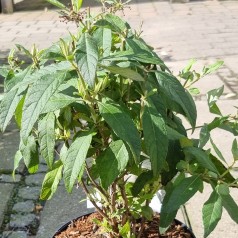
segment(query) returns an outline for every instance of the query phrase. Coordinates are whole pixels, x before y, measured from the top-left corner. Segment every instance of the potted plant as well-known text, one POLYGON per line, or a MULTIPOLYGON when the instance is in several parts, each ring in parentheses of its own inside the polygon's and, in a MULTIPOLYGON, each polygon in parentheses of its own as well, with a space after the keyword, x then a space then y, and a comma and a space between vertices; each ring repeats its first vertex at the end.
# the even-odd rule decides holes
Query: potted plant
POLYGON ((11 53, 9 57, 9 65, 2 68, 1 73, 5 77, 4 86, 5 92, 0 105, 0 119, 1 131, 4 131, 13 116, 20 129, 21 142, 15 157, 14 171, 22 159, 30 173, 36 173, 41 155, 48 165, 48 171, 43 182, 41 194, 41 199, 50 199, 55 192, 59 183, 62 179, 69 194, 76 184, 82 186, 87 196, 98 212, 92 219, 97 228, 93 226, 91 236, 101 234, 94 237, 148 237, 148 230, 155 230, 153 234, 158 236, 166 231, 174 219, 179 208, 198 192, 202 192, 204 184, 209 184, 212 189, 211 195, 203 207, 203 219, 206 237, 210 234, 220 219, 223 207, 227 210, 233 220, 238 223, 238 205, 228 192, 231 187, 238 188, 238 179, 233 176, 231 172, 238 159, 238 148, 236 139, 232 145, 233 163, 228 165, 210 136, 211 131, 218 128, 230 131, 233 135, 237 135, 237 116, 223 116, 216 102, 223 92, 223 88, 215 89, 208 93, 208 103, 210 111, 216 115, 213 121, 204 123, 201 127, 199 139, 193 139, 187 132, 195 130, 197 113, 195 103, 190 93, 198 93, 192 85, 202 77, 214 71, 222 65, 220 61, 210 66, 205 66, 201 74, 192 70, 193 60, 176 78, 153 50, 141 37, 139 32, 134 32, 128 23, 115 14, 119 10, 123 10, 125 4, 120 0, 101 0, 104 10, 93 17, 89 8, 85 11, 80 11, 82 0, 72 0, 72 6, 68 8, 56 0, 47 0, 61 9, 61 17, 66 21, 74 21, 78 27, 77 35, 70 34, 68 38, 61 39, 49 48, 39 51, 34 46, 30 52, 21 45, 16 45, 32 62, 28 65, 24 64, 11 53), (158 190, 163 190, 165 194, 160 216, 155 214, 149 205, 158 190), (189 122, 191 128, 185 129, 184 118, 189 122), (216 154, 206 147, 209 141, 216 154), (153 229, 147 229, 159 219, 159 224, 153 225, 153 229))

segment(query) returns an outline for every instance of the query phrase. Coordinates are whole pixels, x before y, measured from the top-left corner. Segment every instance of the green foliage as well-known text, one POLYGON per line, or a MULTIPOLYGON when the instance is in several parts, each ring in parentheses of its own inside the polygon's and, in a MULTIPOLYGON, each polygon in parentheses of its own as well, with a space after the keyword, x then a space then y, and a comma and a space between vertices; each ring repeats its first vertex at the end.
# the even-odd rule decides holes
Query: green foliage
POLYGON ((191 60, 185 68, 176 77, 153 50, 137 33, 133 31, 128 23, 115 14, 117 10, 123 10, 127 1, 117 0, 101 0, 104 11, 93 17, 88 9, 87 13, 81 10, 83 0, 72 0, 70 8, 55 0, 47 0, 61 9, 65 19, 76 23, 78 31, 75 35, 71 34, 67 37, 59 40, 47 49, 39 50, 34 46, 30 50, 20 45, 16 47, 29 58, 31 63, 27 66, 20 60, 15 58, 15 49, 10 52, 8 65, 0 68, 0 72, 4 78, 4 93, 0 103, 0 130, 4 132, 13 116, 20 130, 21 142, 14 160, 14 173, 22 160, 30 173, 36 172, 39 165, 39 156, 43 157, 49 167, 42 185, 41 199, 50 199, 56 191, 59 183, 63 179, 67 191, 71 193, 76 184, 82 186, 91 202, 99 209, 97 202, 101 203, 104 220, 96 222, 112 237, 120 237, 131 238, 140 236, 135 229, 136 219, 141 218, 142 225, 140 229, 144 229, 144 222, 153 218, 153 212, 149 205, 158 188, 166 191, 161 212, 160 232, 165 232, 179 209, 183 205, 199 191, 202 192, 204 183, 210 184, 213 190, 203 209, 203 219, 206 237, 210 234, 220 219, 222 208, 226 209, 234 221, 238 223, 237 219, 238 207, 236 202, 230 194, 230 188, 238 188, 238 181, 232 171, 238 161, 238 148, 236 139, 232 142, 231 149, 233 160, 230 164, 211 137, 212 131, 218 128, 230 132, 234 137, 238 135, 237 115, 224 115, 217 102, 223 91, 223 87, 208 92, 208 104, 210 112, 216 115, 214 119, 196 127, 197 112, 195 103, 191 95, 199 94, 199 89, 194 84, 203 77, 213 72, 223 65, 222 61, 204 67, 200 73, 192 69, 196 60, 191 60), (192 131, 201 127, 199 139, 192 139, 188 130, 192 131), (184 118, 188 120, 192 128, 186 128, 184 118))

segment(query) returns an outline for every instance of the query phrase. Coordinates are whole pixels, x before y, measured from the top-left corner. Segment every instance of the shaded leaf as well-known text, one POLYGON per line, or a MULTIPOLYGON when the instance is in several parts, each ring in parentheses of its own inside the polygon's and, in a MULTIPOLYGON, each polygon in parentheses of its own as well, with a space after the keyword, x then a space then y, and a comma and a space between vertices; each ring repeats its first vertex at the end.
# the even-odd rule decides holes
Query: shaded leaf
POLYGON ((185 114, 185 115, 193 128, 195 127, 196 123, 197 113, 195 104, 193 100, 189 94, 188 93, 183 87, 178 80, 178 79, 171 75, 167 73, 160 71, 156 72, 156 73, 159 84, 162 87, 159 89, 163 90, 164 94, 171 100, 180 105, 183 110, 185 114))
POLYGON ((126 167, 129 160, 129 155, 125 146, 122 140, 118 140, 111 143, 105 152, 100 156, 96 159, 96 163, 99 175, 101 180, 102 186, 106 189, 107 189, 126 167))
POLYGON ((150 158, 152 168, 154 175, 156 175, 164 168, 166 161, 165 161, 168 150, 168 140, 166 126, 164 119, 161 116, 157 111, 153 104, 151 102, 147 102, 144 107, 144 111, 142 117, 142 122, 145 144, 147 152, 150 158))
POLYGON ((103 68, 104 68, 112 73, 121 75, 122 76, 126 78, 128 78, 132 80, 139 81, 144 81, 144 79, 139 73, 135 71, 130 68, 126 68, 115 66, 109 66, 99 65, 103 68))
POLYGON ((54 113, 48 113, 40 120, 38 124, 39 138, 40 150, 41 154, 46 162, 49 168, 52 168, 53 163, 54 159, 55 136, 55 117, 54 113))
POLYGON ((98 102, 99 106, 99 109, 100 113, 105 120, 109 125, 116 135, 121 139, 127 143, 131 150, 135 160, 138 163, 140 160, 140 150, 141 152, 140 136, 134 123, 130 117, 123 109, 121 106, 108 98, 104 97, 106 98, 103 98, 102 102, 98 102))
POLYGON ((206 237, 213 231, 216 226, 218 222, 221 218, 222 212, 222 200, 220 196, 214 191, 213 191, 208 200, 204 203, 202 211, 203 217, 204 232, 204 236, 206 237))
POLYGON ((183 150, 191 155, 193 155, 194 159, 202 166, 207 169, 217 174, 219 174, 219 173, 216 167, 210 159, 208 154, 204 151, 201 149, 193 147, 187 147, 183 150))
POLYGON ((73 187, 75 182, 78 177, 79 181, 82 178, 78 176, 81 174, 82 176, 82 170, 84 169, 84 165, 87 155, 88 150, 91 143, 92 138, 92 134, 90 133, 80 133, 79 138, 78 136, 70 146, 66 154, 64 161, 63 160, 64 166, 64 173, 63 173, 65 185, 68 192, 72 192, 73 187))
POLYGON ((215 114, 222 115, 219 108, 218 107, 216 103, 216 102, 223 93, 224 89, 224 86, 221 87, 216 89, 214 89, 212 90, 207 93, 207 98, 209 109, 210 112, 215 114))
POLYGON ((43 181, 42 186, 40 197, 40 199, 45 200, 47 200, 51 198, 56 191, 59 183, 62 177, 62 173, 63 165, 61 160, 59 160, 55 162, 51 171, 47 172, 43 181))

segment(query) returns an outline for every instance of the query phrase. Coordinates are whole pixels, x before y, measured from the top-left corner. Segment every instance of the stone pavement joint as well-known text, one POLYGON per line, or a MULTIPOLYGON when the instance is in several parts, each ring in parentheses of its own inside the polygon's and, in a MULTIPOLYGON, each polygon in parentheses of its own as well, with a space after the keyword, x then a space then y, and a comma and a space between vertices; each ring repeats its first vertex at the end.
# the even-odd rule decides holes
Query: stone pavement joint
MULTIPOLYGON (((172 4, 168 2, 157 0, 132 0, 130 7, 125 9, 124 13, 126 18, 134 29, 139 29, 142 21, 142 36, 150 45, 154 46, 155 50, 176 75, 188 62, 192 58, 198 59, 194 67, 198 72, 202 70, 203 65, 213 64, 218 59, 224 60, 225 64, 218 72, 201 80, 197 85, 203 93, 196 98, 198 113, 198 126, 210 117, 206 101, 205 93, 215 87, 225 84, 224 95, 219 103, 225 114, 235 112, 233 106, 238 104, 238 27, 238 1, 191 1, 185 4, 176 3, 172 4)), ((60 186, 55 196, 44 204, 39 198, 41 182, 47 169, 43 163, 37 174, 31 175, 27 174, 23 166, 18 169, 15 182, 10 178, 13 166, 13 157, 18 147, 19 139, 19 131, 12 123, 5 134, 0 134, 0 228, 0 238, 50 238, 55 230, 64 223, 88 211, 85 203, 78 203, 84 196, 81 190, 75 190, 71 197, 67 196, 64 187, 60 186)), ((60 21, 57 13, 41 0, 15 0, 16 13, 9 15, 0 14, 0 65, 6 62, 7 55, 16 42, 29 48, 35 43, 40 48, 45 48, 65 35, 70 31, 74 33, 77 29, 73 23, 66 24, 60 21)), ((201 220, 201 202, 206 201, 209 188, 205 188, 205 194, 197 195, 186 205, 187 216, 179 212, 179 219, 185 222, 189 220, 198 238, 203 236, 201 220)), ((224 213, 221 222, 209 238, 225 237, 234 238, 238 237, 237 225, 224 213)), ((219 131, 214 136, 214 141, 223 148, 225 157, 230 157, 227 149, 232 143, 226 133, 219 131)), ((87 0, 83 3, 93 6, 92 11, 98 11, 100 7, 91 0, 87 0)), ((3 83, 0 77, 0 95, 3 91, 3 83)), ((232 192, 238 197, 237 191, 232 192)))

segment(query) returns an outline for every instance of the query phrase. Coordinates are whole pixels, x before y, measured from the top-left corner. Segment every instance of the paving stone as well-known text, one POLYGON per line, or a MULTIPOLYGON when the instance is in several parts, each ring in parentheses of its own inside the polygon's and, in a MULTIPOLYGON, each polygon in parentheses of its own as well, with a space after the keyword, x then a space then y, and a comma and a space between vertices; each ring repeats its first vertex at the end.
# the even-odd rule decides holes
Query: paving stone
POLYGON ((18 196, 24 199, 35 200, 37 200, 39 197, 41 189, 41 187, 32 187, 26 186, 28 187, 21 188, 19 189, 18 196))
POLYGON ((11 194, 14 187, 14 185, 12 184, 0 184, 0 227, 3 221, 4 215, 4 211, 6 210, 7 206, 7 204, 10 199, 11 194))
POLYGON ((15 180, 12 175, 6 174, 1 174, 0 177, 0 182, 15 183, 19 182, 21 178, 21 175, 17 174, 15 176, 15 180))
POLYGON ((20 202, 16 203, 13 207, 12 211, 18 213, 30 213, 34 211, 35 206, 33 202, 34 201, 29 200, 28 201, 20 202))
POLYGON ((10 218, 9 228, 14 229, 18 228, 21 229, 34 227, 38 221, 36 215, 32 214, 27 214, 23 215, 19 214, 12 214, 10 218))
POLYGON ((35 185, 40 186, 42 184, 45 174, 39 173, 36 174, 28 175, 25 180, 26 185, 35 185))
POLYGON ((27 233, 23 231, 16 231, 18 232, 10 231, 5 231, 7 232, 3 232, 3 234, 1 238, 27 238, 27 233))
POLYGON ((81 189, 75 189, 71 195, 68 194, 64 186, 60 186, 55 194, 51 200, 47 201, 41 215, 41 220, 39 229, 36 238, 44 238, 48 237, 51 238, 54 233, 63 225, 69 221, 73 219, 82 215, 86 214, 91 211, 86 208, 86 202, 79 202, 84 199, 85 199, 85 195, 81 189))

